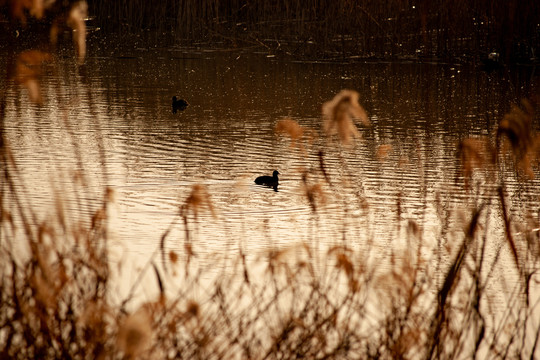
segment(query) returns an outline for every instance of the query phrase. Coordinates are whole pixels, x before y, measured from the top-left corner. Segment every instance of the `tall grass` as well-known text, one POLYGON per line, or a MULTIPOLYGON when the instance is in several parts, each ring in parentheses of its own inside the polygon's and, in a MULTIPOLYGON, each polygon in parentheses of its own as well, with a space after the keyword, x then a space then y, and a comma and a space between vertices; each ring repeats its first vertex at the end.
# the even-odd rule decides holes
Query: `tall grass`
MULTIPOLYGON (((166 358, 213 359, 245 358, 264 359, 289 358, 376 359, 537 358, 540 333, 538 276, 540 257, 537 189, 528 189, 535 197, 509 193, 505 180, 510 170, 526 188, 538 160, 540 141, 534 130, 538 99, 525 100, 501 118, 496 133, 488 139, 465 139, 455 150, 463 171, 456 177, 456 189, 466 185, 461 228, 441 200, 433 201, 441 228, 434 240, 423 230, 428 220, 403 219, 400 209, 405 200, 398 196, 395 206, 398 218, 389 220, 389 228, 395 227, 396 238, 384 254, 377 253, 376 241, 369 229, 369 216, 349 218, 346 210, 358 204, 369 214, 368 201, 360 191, 343 195, 338 178, 324 165, 336 155, 345 166, 352 142, 360 140, 361 129, 355 123, 372 126, 355 90, 345 90, 323 104, 323 134, 288 119, 277 122, 276 133, 291 141, 291 156, 315 155, 309 168, 302 169, 303 195, 310 206, 315 229, 328 213, 322 210, 331 197, 343 205, 343 229, 358 220, 363 242, 344 234, 325 250, 315 239, 286 247, 269 249, 258 257, 251 256, 240 246, 237 254, 227 254, 231 259, 230 271, 216 274, 213 261, 198 261, 195 227, 215 214, 210 192, 204 186, 195 185, 188 196, 178 204, 178 211, 169 228, 161 230, 157 248, 125 294, 114 294, 117 270, 112 260, 109 233, 113 191, 105 187, 95 194, 89 192, 86 179, 90 176, 80 160, 74 187, 78 206, 67 211, 60 196, 44 221, 31 205, 31 195, 5 132, 6 98, 3 91, 0 106, 0 358, 166 358), (141 280, 145 274, 155 278, 155 299, 137 300, 136 292, 149 284, 141 280), (184 229, 182 251, 168 251, 169 234, 176 228, 184 229)), ((31 102, 40 104, 40 68, 45 52, 38 52, 6 81, 6 88, 26 87, 31 102)), ((75 134, 69 131, 76 159, 81 157, 75 134)), ((391 148, 385 145, 375 152, 382 162, 391 148)), ((68 114, 64 125, 70 129, 68 114)), ((73 63, 80 63, 79 53, 73 63)))
POLYGON ((536 1, 509 1, 497 3, 490 1, 390 1, 386 2, 341 0, 337 1, 240 1, 236 0, 220 1, 213 0, 195 1, 188 0, 164 1, 152 5, 143 1, 110 1, 94 0, 89 2, 93 13, 102 27, 107 30, 125 30, 137 33, 144 29, 154 29, 166 34, 172 34, 180 41, 219 41, 234 45, 257 44, 276 52, 284 52, 298 56, 356 56, 367 57, 416 56, 437 57, 442 59, 483 57, 496 50, 506 62, 529 61, 531 56, 538 56, 540 37, 540 8, 536 1))
MULTIPOLYGON (((93 210, 65 215, 59 199, 55 215, 41 222, 28 204, 29 200, 6 138, 2 138, 2 163, 0 256, 1 260, 0 355, 4 358, 257 358, 440 358, 536 358, 540 328, 538 317, 540 297, 537 274, 540 267, 537 220, 526 210, 539 206, 536 198, 522 208, 510 205, 508 192, 498 168, 516 165, 516 176, 529 177, 531 162, 523 163, 523 155, 538 159, 538 138, 520 130, 528 125, 529 115, 537 116, 532 103, 527 101, 502 118, 494 139, 467 139, 456 151, 464 170, 457 181, 486 176, 481 189, 469 187, 470 202, 463 216, 463 229, 441 230, 439 239, 430 239, 422 229, 429 224, 409 220, 403 232, 396 231, 407 241, 395 238, 395 246, 382 256, 376 253, 376 240, 369 235, 369 224, 365 225, 367 244, 352 247, 358 239, 341 239, 328 249, 320 248, 316 241, 270 249, 258 257, 249 256, 240 246, 238 254, 227 254, 232 264, 227 272, 216 274, 213 265, 197 260, 197 235, 191 230, 215 212, 208 189, 197 184, 178 206, 178 213, 168 229, 162 229, 160 244, 141 272, 155 276, 155 300, 141 302, 136 297, 137 289, 147 285, 138 278, 121 300, 112 292, 118 279, 112 266, 108 236, 112 191, 105 188, 102 200, 84 206, 93 210), (167 251, 170 231, 177 227, 184 230, 182 251, 167 251), (474 197, 474 191, 484 191, 483 197, 474 197), (502 231, 497 231, 496 221, 502 223, 502 231)), ((359 97, 354 91, 342 92, 325 105, 328 141, 322 148, 311 140, 314 132, 289 119, 279 122, 276 130, 302 153, 317 151, 319 158, 303 174, 305 200, 309 203, 314 218, 324 218, 327 198, 337 198, 348 208, 359 199, 343 197, 337 180, 325 167, 330 147, 340 147, 345 154, 359 131, 351 121, 366 114, 359 104, 342 100, 359 97), (343 114, 354 116, 344 122, 343 114)), ((442 224, 453 221, 440 203, 437 210, 442 224)), ((400 227, 400 219, 393 226, 400 227)))

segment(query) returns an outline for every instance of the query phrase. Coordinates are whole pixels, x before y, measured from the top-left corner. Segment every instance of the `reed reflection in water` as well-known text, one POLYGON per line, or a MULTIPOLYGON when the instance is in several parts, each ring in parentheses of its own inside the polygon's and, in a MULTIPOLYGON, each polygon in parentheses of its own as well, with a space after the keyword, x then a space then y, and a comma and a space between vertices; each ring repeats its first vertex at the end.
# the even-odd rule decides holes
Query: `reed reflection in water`
MULTIPOLYGON (((217 213, 217 218, 201 216, 195 230, 196 246, 201 253, 226 250, 241 238, 251 254, 276 246, 311 240, 315 236, 328 247, 338 239, 346 239, 354 246, 361 246, 368 238, 375 237, 382 247, 397 236, 395 224, 411 220, 426 224, 425 232, 437 232, 440 225, 436 219, 435 200, 444 202, 449 209, 462 204, 468 196, 457 179, 456 144, 464 137, 490 135, 509 103, 527 94, 532 86, 526 70, 516 72, 514 80, 466 67, 429 64, 347 64, 297 63, 270 59, 255 54, 203 52, 163 51, 156 56, 141 50, 127 57, 100 56, 88 59, 85 75, 73 69, 44 78, 46 102, 44 109, 20 106, 23 94, 13 91, 8 94, 6 127, 12 148, 28 187, 39 189, 31 200, 44 209, 51 205, 50 191, 68 194, 73 173, 80 166, 96 176, 86 180, 97 191, 102 185, 110 185, 116 191, 119 217, 112 227, 119 238, 129 240, 129 251, 145 255, 152 250, 195 184, 206 185, 217 213), (319 136, 322 129, 321 106, 342 89, 356 89, 372 123, 369 127, 358 126, 360 139, 346 148, 319 136), (317 172, 321 149, 328 173, 342 197, 328 199, 315 224, 309 202, 304 195, 302 176, 307 170, 313 182, 324 182, 322 174, 317 172), (283 118, 291 118, 313 134, 298 147, 292 145, 286 137, 276 135, 275 126, 283 118), (281 173, 279 193, 253 185, 255 177, 275 169, 281 173), (184 98, 191 104, 184 112, 172 113, 170 101, 172 94, 184 98), (73 154, 73 145, 79 148, 82 160, 73 154), (47 187, 54 176, 54 190, 47 187)), ((179 225, 170 238, 182 238, 183 230, 179 225)), ((509 188, 519 186, 509 177, 509 188)), ((170 240, 167 245, 174 248, 178 243, 170 240)))

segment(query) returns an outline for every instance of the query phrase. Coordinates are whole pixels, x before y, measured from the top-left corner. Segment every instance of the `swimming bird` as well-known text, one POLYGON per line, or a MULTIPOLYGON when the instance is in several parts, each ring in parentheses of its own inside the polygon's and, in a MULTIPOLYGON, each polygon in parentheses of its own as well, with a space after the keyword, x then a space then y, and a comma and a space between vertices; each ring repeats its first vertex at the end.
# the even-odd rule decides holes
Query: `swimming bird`
POLYGON ((502 59, 500 59, 500 54, 496 52, 492 52, 487 55, 487 58, 482 58, 481 60, 482 64, 481 69, 489 73, 490 72, 501 69, 503 65, 502 59))
POLYGON ((281 174, 276 170, 274 170, 272 176, 260 176, 255 179, 255 183, 259 185, 265 185, 263 186, 273 187, 275 191, 277 191, 277 187, 279 183, 278 175, 281 174))
POLYGON ((186 109, 189 104, 188 103, 188 102, 183 99, 177 99, 176 95, 175 97, 174 95, 172 98, 172 112, 175 113, 179 110, 182 111, 186 109))

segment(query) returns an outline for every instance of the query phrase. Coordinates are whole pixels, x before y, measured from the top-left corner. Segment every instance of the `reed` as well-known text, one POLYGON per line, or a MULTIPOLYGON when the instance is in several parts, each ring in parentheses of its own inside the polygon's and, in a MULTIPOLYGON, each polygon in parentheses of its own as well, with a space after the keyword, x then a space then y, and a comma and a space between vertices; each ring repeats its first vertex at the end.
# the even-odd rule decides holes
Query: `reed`
MULTIPOLYGON (((456 357, 533 358, 538 355, 537 338, 540 328, 537 318, 539 300, 536 282, 540 264, 535 222, 522 224, 515 221, 521 214, 509 205, 504 182, 481 182, 488 195, 472 206, 463 230, 441 232, 443 247, 433 247, 421 228, 426 224, 409 221, 406 232, 407 247, 394 247, 382 258, 368 245, 359 250, 349 246, 355 239, 336 241, 336 245, 324 250, 312 243, 303 243, 269 250, 258 258, 248 261, 242 249, 231 261, 231 271, 215 275, 213 266, 198 262, 196 233, 187 231, 215 211, 208 189, 197 184, 180 204, 177 218, 163 232, 160 245, 141 274, 153 272, 156 280, 155 301, 135 301, 136 289, 145 286, 140 278, 133 283, 133 290, 117 302, 110 293, 116 280, 110 260, 108 241, 108 218, 114 192, 105 188, 101 200, 90 214, 83 212, 66 217, 60 208, 48 221, 38 221, 21 190, 16 158, 11 157, 8 142, 3 138, 1 151, 2 163, 0 256, 1 260, 0 355, 5 358, 210 358, 403 358, 407 359, 426 358, 451 359, 456 357), (500 268, 517 280, 506 300, 494 304, 492 287, 498 285, 500 268), (184 250, 166 253, 169 232, 175 227, 184 228, 184 250), (486 249, 501 241, 513 259, 510 263, 502 262, 502 255, 490 256, 486 249), (492 214, 497 214, 505 226, 502 234, 492 231, 492 214), (380 258, 387 266, 371 261, 372 257, 380 258), (21 238, 27 251, 20 254, 21 238)), ((338 180, 325 170, 325 153, 319 146, 339 147, 343 153, 350 150, 352 139, 341 139, 337 142, 307 143, 299 154, 314 152, 319 156, 309 171, 304 170, 302 193, 315 216, 324 218, 327 201, 336 196, 338 180)), ((502 171, 482 155, 486 139, 469 139, 460 146, 458 161, 463 162, 463 173, 458 175, 458 183, 483 171, 502 171)), ((276 129, 284 136, 298 143, 310 131, 288 119, 276 129)), ((512 153, 516 150, 511 141, 508 147, 500 147, 498 164, 515 165, 512 153)), ((513 110, 501 121, 498 133, 500 138, 508 133, 507 119, 517 111, 513 110)), ((364 112, 349 120, 363 121, 364 112)), ((342 107, 342 102, 335 101, 328 106, 342 107)), ((327 108, 327 112, 334 113, 339 109, 327 108)), ((515 132, 527 137, 531 134, 515 132)))
MULTIPOLYGON (((196 227, 204 221, 212 221, 217 212, 207 187, 194 185, 189 195, 178 203, 178 211, 168 229, 162 229, 159 244, 125 295, 118 299, 114 291, 118 271, 112 260, 109 233, 114 191, 108 188, 89 194, 88 179, 73 131, 69 132, 80 170, 73 182, 80 201, 67 212, 59 195, 49 217, 41 220, 31 205, 30 195, 5 133, 6 99, 2 92, 0 104, 0 358, 186 359, 367 358, 388 359, 537 358, 540 329, 538 275, 540 268, 537 215, 538 195, 518 199, 526 206, 512 206, 504 178, 512 175, 526 185, 539 156, 538 139, 531 124, 538 119, 537 99, 525 100, 501 118, 496 132, 490 139, 465 139, 455 150, 463 172, 457 175, 455 191, 476 179, 477 187, 468 186, 461 227, 442 226, 437 239, 427 237, 425 216, 407 220, 401 232, 403 197, 396 199, 399 218, 389 225, 397 230, 395 241, 381 255, 375 248, 368 216, 352 217, 348 210, 357 205, 369 213, 368 201, 360 191, 343 195, 339 190, 340 176, 329 172, 325 165, 332 155, 345 162, 355 141, 362 141, 357 123, 369 126, 369 117, 359 103, 357 93, 348 89, 325 103, 321 115, 322 135, 289 119, 278 122, 275 132, 299 152, 290 155, 313 159, 308 169, 302 169, 302 195, 312 211, 314 223, 329 214, 324 210, 329 201, 339 199, 343 229, 357 220, 359 232, 353 238, 346 231, 327 249, 319 248, 315 234, 308 242, 268 250, 251 258, 240 245, 237 255, 231 255, 230 271, 215 274, 215 264, 220 258, 198 261, 196 227), (154 299, 136 299, 137 291, 150 285, 141 278, 146 275, 155 276, 154 299), (178 253, 166 250, 173 229, 181 230, 184 247, 178 253), (503 289, 507 296, 494 300, 503 273, 516 285, 503 289)), ((424 204, 436 206, 441 225, 457 222, 437 199, 433 204, 424 204)), ((23 66, 14 73, 39 88, 39 71, 27 73, 23 66)), ((384 145, 373 156, 387 162, 391 146, 384 145)), ((29 86, 23 81, 8 80, 6 86, 29 86)), ((36 66, 41 66, 44 52, 36 54, 36 66)), ((29 101, 39 104, 38 99, 30 90, 29 101)), ((80 54, 74 53, 74 64, 78 63, 80 54)), ((68 117, 63 124, 70 129, 68 117)))
POLYGON ((150 5, 143 1, 113 1, 93 0, 88 2, 100 26, 107 31, 126 31, 136 33, 149 29, 156 30, 164 35, 169 34, 181 42, 225 42, 231 45, 253 44, 264 45, 269 51, 286 53, 297 56, 340 57, 391 57, 416 56, 445 59, 477 60, 496 50, 505 62, 530 61, 539 47, 540 38, 538 25, 540 18, 540 5, 534 1, 509 1, 495 4, 491 1, 391 1, 386 2, 341 0, 337 1, 265 1, 169 0, 150 5))

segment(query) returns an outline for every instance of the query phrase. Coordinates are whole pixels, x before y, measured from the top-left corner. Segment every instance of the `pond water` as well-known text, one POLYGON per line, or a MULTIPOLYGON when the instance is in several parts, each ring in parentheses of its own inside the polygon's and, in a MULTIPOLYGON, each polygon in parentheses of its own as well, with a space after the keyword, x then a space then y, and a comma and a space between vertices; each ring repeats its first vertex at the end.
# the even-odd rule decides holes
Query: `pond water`
MULTIPOLYGON (((28 202, 42 221, 52 216, 51 211, 62 198, 67 214, 93 212, 107 185, 115 192, 115 215, 111 222, 112 238, 120 244, 124 253, 146 257, 157 249, 163 235, 174 222, 165 247, 182 253, 186 225, 178 219, 179 209, 196 183, 206 186, 216 214, 203 210, 188 225, 195 252, 204 260, 205 254, 235 252, 240 246, 252 258, 276 247, 316 241, 326 248, 342 242, 358 248, 373 240, 381 252, 404 235, 409 219, 420 225, 426 242, 436 243, 441 230, 440 207, 450 215, 473 203, 463 185, 455 148, 466 137, 490 136, 511 103, 530 95, 539 81, 532 68, 519 68, 509 72, 486 73, 471 66, 444 64, 386 63, 361 63, 345 64, 290 61, 251 52, 190 49, 136 49, 121 55, 94 49, 83 69, 77 70, 68 58, 59 58, 58 64, 50 67, 43 79, 44 106, 31 105, 24 90, 10 84, 6 89, 6 131, 28 202), (373 126, 357 126, 363 137, 347 148, 322 135, 321 106, 343 89, 356 90, 373 126), (289 139, 274 132, 277 121, 288 117, 317 134, 301 148, 292 147, 289 139), (302 170, 310 170, 309 181, 321 183, 327 202, 314 213, 302 187, 302 170), (255 176, 270 175, 275 168, 281 173, 278 191, 254 185, 255 176), (172 95, 188 100, 188 109, 174 114, 171 110, 172 95), (326 184, 319 166, 320 151, 333 186, 326 184)), ((506 180, 509 191, 524 192, 511 172, 506 180)), ((525 190, 538 188, 535 180, 525 190)))

